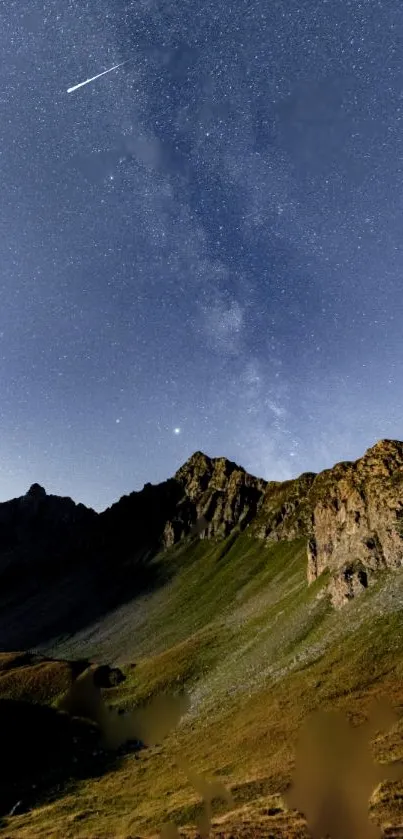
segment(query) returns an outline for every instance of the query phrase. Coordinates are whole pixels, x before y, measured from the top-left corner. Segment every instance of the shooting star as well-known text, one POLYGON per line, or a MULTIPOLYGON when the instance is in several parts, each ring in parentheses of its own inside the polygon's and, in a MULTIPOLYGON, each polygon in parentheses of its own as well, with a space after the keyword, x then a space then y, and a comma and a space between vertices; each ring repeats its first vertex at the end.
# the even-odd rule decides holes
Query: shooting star
POLYGON ((128 60, 115 65, 101 73, 82 82, 74 86, 67 89, 67 93, 73 92, 85 85, 114 70, 128 62, 128 60))

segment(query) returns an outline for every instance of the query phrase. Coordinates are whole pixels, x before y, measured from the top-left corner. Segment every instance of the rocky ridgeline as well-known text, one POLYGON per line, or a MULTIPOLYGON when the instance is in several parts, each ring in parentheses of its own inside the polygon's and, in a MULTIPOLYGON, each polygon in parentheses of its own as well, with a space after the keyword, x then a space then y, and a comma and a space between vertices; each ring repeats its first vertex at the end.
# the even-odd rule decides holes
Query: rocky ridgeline
MULTIPOLYGON (((381 570, 397 568, 403 564, 403 442, 383 440, 369 449, 363 457, 355 462, 340 463, 318 474, 307 473, 285 482, 266 481, 249 475, 245 470, 224 458, 211 458, 198 451, 181 467, 173 478, 159 485, 146 484, 143 490, 126 495, 100 515, 71 500, 49 495, 37 483, 21 498, 0 504, 0 574, 3 590, 9 586, 20 588, 22 579, 21 571, 33 571, 31 588, 42 590, 52 577, 61 581, 64 575, 77 573, 77 594, 85 572, 90 573, 90 587, 96 594, 98 612, 120 601, 122 585, 127 597, 152 584, 148 561, 157 553, 187 538, 222 539, 247 528, 249 533, 267 543, 305 538, 307 542, 307 579, 310 584, 327 568, 330 572, 330 591, 334 605, 338 607, 367 587, 381 570)), ((88 609, 88 596, 82 593, 83 609, 88 609)))
POLYGON ((164 532, 164 543, 167 547, 192 532, 198 527, 201 538, 225 538, 236 528, 243 529, 249 524, 249 533, 268 542, 307 538, 307 579, 310 584, 327 568, 330 572, 330 592, 334 606, 339 607, 368 586, 382 569, 393 569, 403 565, 403 442, 383 440, 371 448, 357 462, 344 462, 320 473, 305 473, 293 480, 281 482, 266 482, 251 476, 239 467, 223 458, 211 459, 198 451, 177 473, 174 479, 183 485, 184 496, 179 505, 177 517, 167 523, 164 532))

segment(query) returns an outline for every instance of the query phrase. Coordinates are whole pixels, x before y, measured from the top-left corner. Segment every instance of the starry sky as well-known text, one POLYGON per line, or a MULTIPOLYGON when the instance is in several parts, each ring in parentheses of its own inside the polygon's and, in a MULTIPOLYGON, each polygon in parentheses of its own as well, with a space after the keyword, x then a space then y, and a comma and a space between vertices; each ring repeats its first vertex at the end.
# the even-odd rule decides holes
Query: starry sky
POLYGON ((0 8, 0 501, 25 493, 32 482, 101 510, 123 494, 170 477, 195 450, 228 457, 256 475, 279 480, 360 456, 381 437, 403 439, 403 188, 403 7, 400 0, 83 0, 8 0, 0 8), (67 89, 121 62, 127 63, 70 94, 67 89))

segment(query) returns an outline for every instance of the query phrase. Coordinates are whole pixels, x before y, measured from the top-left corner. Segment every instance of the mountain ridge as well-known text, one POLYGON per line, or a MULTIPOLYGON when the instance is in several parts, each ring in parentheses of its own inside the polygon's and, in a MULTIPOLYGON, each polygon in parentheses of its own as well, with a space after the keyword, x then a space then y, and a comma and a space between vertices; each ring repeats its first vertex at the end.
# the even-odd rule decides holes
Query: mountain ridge
POLYGON ((403 442, 381 439, 356 461, 341 462, 319 473, 307 472, 285 482, 269 481, 251 475, 242 467, 224 457, 212 458, 200 451, 195 452, 177 471, 173 477, 159 484, 146 483, 142 490, 125 495, 100 514, 66 497, 50 495, 38 484, 33 484, 24 496, 0 504, 0 579, 3 590, 3 616, 0 620, 0 643, 5 649, 26 647, 27 635, 32 633, 35 644, 58 632, 73 632, 86 620, 91 621, 125 601, 165 583, 170 572, 162 563, 155 564, 153 558, 176 544, 195 539, 219 540, 234 539, 243 531, 267 544, 298 539, 307 540, 307 584, 311 584, 327 569, 330 573, 329 591, 334 605, 337 609, 371 585, 381 571, 400 567, 403 562, 403 442), (25 615, 29 632, 19 631, 17 624, 22 624, 21 609, 25 615), (41 604, 49 592, 49 604, 44 608, 41 604), (28 602, 24 613, 22 598, 28 602))

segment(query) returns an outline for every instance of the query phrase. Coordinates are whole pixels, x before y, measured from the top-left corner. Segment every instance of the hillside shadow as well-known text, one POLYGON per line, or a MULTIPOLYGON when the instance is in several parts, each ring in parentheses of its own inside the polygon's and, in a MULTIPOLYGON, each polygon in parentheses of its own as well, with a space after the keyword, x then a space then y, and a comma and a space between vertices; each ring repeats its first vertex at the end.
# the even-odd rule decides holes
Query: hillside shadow
POLYGON ((53 569, 36 569, 35 575, 22 575, 2 587, 0 602, 0 648, 4 651, 35 648, 45 644, 52 638, 74 635, 120 606, 129 603, 138 597, 152 593, 167 584, 175 573, 175 568, 157 556, 160 548, 159 544, 131 549, 127 544, 121 544, 114 550, 108 546, 103 546, 91 561, 83 555, 81 564, 75 559, 74 568, 62 567, 56 575, 53 569))
POLYGON ((16 700, 0 699, 0 727, 2 748, 0 770, 0 826, 6 826, 5 817, 11 813, 20 814, 28 811, 39 804, 59 798, 65 788, 83 779, 100 777, 106 772, 117 768, 124 755, 138 751, 142 744, 129 743, 114 751, 102 748, 100 744, 100 732, 98 726, 87 720, 74 718, 49 706, 16 700))
POLYGON ((26 497, 2 505, 3 527, 0 542, 0 649, 7 651, 37 647, 56 637, 74 635, 116 608, 129 602, 140 595, 148 594, 165 585, 175 573, 174 568, 157 556, 165 546, 164 534, 167 522, 174 520, 181 531, 190 533, 196 515, 192 504, 185 499, 182 485, 173 478, 159 485, 146 484, 142 490, 123 497, 100 515, 85 509, 79 513, 71 500, 49 496, 40 488, 26 497))

